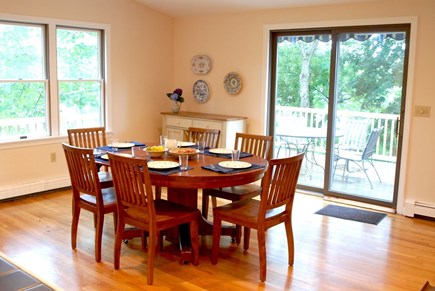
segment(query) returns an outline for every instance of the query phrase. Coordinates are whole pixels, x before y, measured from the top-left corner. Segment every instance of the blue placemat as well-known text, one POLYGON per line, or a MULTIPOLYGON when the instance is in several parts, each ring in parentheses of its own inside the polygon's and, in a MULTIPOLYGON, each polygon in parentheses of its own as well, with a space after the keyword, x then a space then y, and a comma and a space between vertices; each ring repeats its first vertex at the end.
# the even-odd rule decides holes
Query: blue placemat
POLYGON ((257 169, 265 167, 266 166, 256 164, 252 164, 252 166, 248 168, 240 169, 235 169, 227 168, 223 167, 218 164, 212 164, 210 165, 205 165, 201 167, 204 169, 209 170, 226 174, 229 174, 241 172, 250 170, 257 169))
MULTIPOLYGON (((209 152, 209 150, 207 149, 201 154, 207 155, 219 157, 230 159, 231 159, 231 154, 217 154, 209 152)), ((240 159, 243 158, 254 156, 252 154, 245 152, 240 152, 240 159)))

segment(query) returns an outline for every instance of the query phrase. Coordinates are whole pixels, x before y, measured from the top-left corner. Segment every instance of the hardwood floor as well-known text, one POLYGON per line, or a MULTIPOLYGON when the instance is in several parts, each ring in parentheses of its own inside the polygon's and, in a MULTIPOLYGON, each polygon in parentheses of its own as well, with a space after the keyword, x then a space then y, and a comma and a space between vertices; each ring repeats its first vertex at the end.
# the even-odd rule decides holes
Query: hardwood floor
POLYGON ((140 250, 140 239, 135 239, 122 247, 121 268, 116 272, 113 267, 113 253, 114 233, 112 216, 106 216, 103 236, 102 263, 96 263, 94 259, 94 237, 93 220, 90 213, 83 211, 80 218, 77 250, 72 250, 70 244, 71 204, 70 189, 18 200, 0 203, 0 250, 16 265, 59 290, 134 290, 147 289, 170 290, 382 290, 420 290, 427 280, 435 284, 435 222, 416 218, 408 218, 390 213, 378 226, 313 214, 327 203, 318 197, 298 194, 294 202, 293 223, 295 242, 295 265, 288 268, 284 226, 271 228, 267 234, 267 281, 259 284, 259 265, 255 231, 251 232, 251 248, 244 253, 242 246, 233 245, 228 237, 221 237, 221 254, 217 265, 210 264, 211 237, 200 238, 201 253, 199 266, 178 264, 179 254, 173 244, 165 242, 164 251, 157 256, 155 262, 154 285, 149 287, 146 282, 146 253, 140 250))

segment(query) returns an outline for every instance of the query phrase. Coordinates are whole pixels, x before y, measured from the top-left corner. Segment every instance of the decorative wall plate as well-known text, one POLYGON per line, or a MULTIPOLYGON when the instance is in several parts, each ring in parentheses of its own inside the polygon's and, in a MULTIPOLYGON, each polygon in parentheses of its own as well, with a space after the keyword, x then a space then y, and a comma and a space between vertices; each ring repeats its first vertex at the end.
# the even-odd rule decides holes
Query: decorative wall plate
POLYGON ((224 82, 225 91, 226 89, 227 93, 233 95, 238 94, 241 89, 242 83, 240 76, 237 73, 233 72, 229 72, 225 77, 224 82))
POLYGON ((207 74, 211 68, 211 62, 210 58, 206 55, 195 55, 192 59, 192 71, 196 74, 207 74))
POLYGON ((200 103, 203 103, 207 101, 209 97, 209 88, 207 82, 203 80, 198 80, 194 83, 193 88, 193 95, 196 101, 200 103))

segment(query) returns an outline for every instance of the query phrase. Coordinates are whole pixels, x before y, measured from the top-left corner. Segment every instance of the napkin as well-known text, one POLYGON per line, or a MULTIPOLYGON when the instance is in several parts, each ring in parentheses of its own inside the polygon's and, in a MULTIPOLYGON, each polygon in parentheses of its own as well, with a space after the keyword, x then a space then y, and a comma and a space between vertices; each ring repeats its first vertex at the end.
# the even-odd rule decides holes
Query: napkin
POLYGON ((130 141, 130 143, 134 143, 134 146, 146 146, 146 144, 144 143, 139 142, 135 141, 130 141))
MULTIPOLYGON (((151 173, 164 175, 168 175, 180 172, 183 172, 180 167, 177 167, 175 168, 163 170, 157 170, 149 169, 147 170, 151 173)), ((193 167, 188 167, 187 171, 193 169, 193 167)))
POLYGON ((223 167, 218 164, 213 164, 209 165, 206 165, 202 166, 203 169, 219 172, 226 174, 236 173, 245 171, 250 170, 262 168, 264 167, 263 165, 253 164, 252 165, 252 166, 248 168, 238 169, 234 169, 223 167))
MULTIPOLYGON (((218 154, 212 153, 207 149, 206 149, 203 154, 206 155, 214 156, 219 157, 231 159, 231 154, 218 154)), ((244 158, 253 156, 252 154, 245 152, 240 152, 240 157, 238 158, 244 158)))

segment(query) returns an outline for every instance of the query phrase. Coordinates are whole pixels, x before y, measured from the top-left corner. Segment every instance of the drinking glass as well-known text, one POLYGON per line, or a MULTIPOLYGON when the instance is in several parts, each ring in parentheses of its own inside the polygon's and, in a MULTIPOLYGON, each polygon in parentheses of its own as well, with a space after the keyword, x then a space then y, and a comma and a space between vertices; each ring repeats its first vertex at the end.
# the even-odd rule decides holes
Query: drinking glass
POLYGON ((188 155, 179 155, 179 161, 181 170, 185 171, 186 170, 188 169, 188 165, 189 157, 188 155))
POLYGON ((164 145, 163 146, 166 144, 167 136, 168 135, 160 135, 160 145, 164 145))
POLYGON ((197 142, 197 146, 200 153, 203 153, 205 148, 205 141, 201 140, 198 140, 197 142))
POLYGON ((178 144, 177 140, 173 139, 167 139, 165 144, 165 148, 169 149, 167 150, 172 150, 176 149, 178 144))
POLYGON ((231 155, 232 161, 238 161, 240 157, 240 150, 236 149, 234 149, 233 151, 232 149, 231 155))
POLYGON ((112 138, 111 145, 112 148, 115 153, 118 149, 118 145, 119 141, 118 138, 112 138))
POLYGON ((131 153, 132 157, 139 157, 140 155, 141 150, 142 152, 143 147, 138 146, 134 146, 131 148, 132 152, 131 153))

